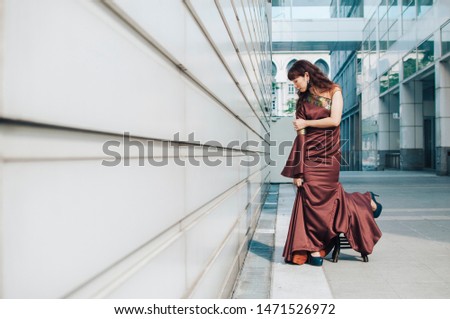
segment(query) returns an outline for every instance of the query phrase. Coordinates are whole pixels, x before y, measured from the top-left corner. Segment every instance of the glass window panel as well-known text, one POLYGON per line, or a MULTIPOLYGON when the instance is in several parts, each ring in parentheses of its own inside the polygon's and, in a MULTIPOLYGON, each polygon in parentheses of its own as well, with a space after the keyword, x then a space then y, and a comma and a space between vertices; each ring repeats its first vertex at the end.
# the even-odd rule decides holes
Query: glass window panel
POLYGON ((417 0, 417 11, 418 16, 420 16, 427 12, 432 6, 433 4, 433 0, 417 0))
POLYGON ((388 29, 388 18, 386 13, 381 19, 379 23, 379 34, 384 34, 388 29))
POLYGON ((363 38, 366 39, 368 38, 370 33, 369 24, 366 24, 366 25, 363 30, 363 38))
POLYGON ((320 19, 328 19, 332 17, 332 8, 330 0, 326 1, 317 1, 297 0, 293 0, 292 5, 292 19, 309 19, 313 18, 320 19))
POLYGON ((368 74, 370 67, 370 57, 368 54, 364 56, 362 60, 362 86, 363 88, 367 86, 368 82, 368 74))
POLYGON ((434 58, 434 42, 433 38, 430 38, 424 42, 420 45, 419 45, 417 50, 418 64, 418 68, 419 70, 426 67, 427 66, 433 62, 434 58))
POLYGON ((332 0, 332 1, 330 5, 330 11, 331 17, 338 17, 338 9, 337 0, 332 0))
POLYGON ((382 0, 378 8, 378 13, 380 17, 381 17, 387 13, 387 4, 385 0, 382 0))
POLYGON ((389 47, 395 42, 396 42, 399 37, 399 23, 397 20, 390 28, 388 33, 389 41, 388 47, 389 47))
POLYGON ((377 76, 377 66, 378 60, 379 60, 377 55, 378 55, 376 51, 371 51, 370 56, 370 67, 368 71, 369 78, 372 82, 377 76))
POLYGON ((400 15, 400 7, 397 1, 391 1, 390 6, 388 10, 388 13, 389 25, 391 25, 399 19, 400 15))
POLYGON ((291 94, 295 94, 294 84, 293 86, 293 84, 289 84, 288 87, 288 93, 291 94))
POLYGON ((417 58, 416 50, 413 50, 404 57, 403 60, 404 79, 405 79, 414 74, 417 70, 416 62, 417 58))
MULTIPOLYGON (((362 65, 363 62, 362 62, 361 58, 358 58, 357 61, 357 73, 356 84, 357 92, 360 92, 363 86, 363 82, 362 65)), ((349 78, 351 78, 350 76, 349 78)))
POLYGON ((374 14, 376 14, 378 6, 378 2, 374 1, 364 1, 364 16, 367 20, 369 18, 374 14))
POLYGON ((379 50, 380 48, 380 53, 385 53, 383 52, 387 50, 388 40, 389 40, 388 37, 388 33, 386 32, 380 39, 380 46, 379 50))
POLYGON ((388 76, 388 72, 385 72, 380 78, 380 84, 379 89, 380 87, 380 93, 382 93, 388 90, 389 86, 388 76))
POLYGON ((403 13, 402 15, 405 20, 405 18, 410 19, 414 19, 416 16, 415 0, 404 0, 403 3, 403 13))
POLYGON ((340 11, 339 13, 340 17, 347 17, 345 18, 354 17, 363 17, 364 14, 363 9, 363 1, 361 0, 340 0, 340 11))
POLYGON ((272 9, 272 19, 275 20, 290 20, 291 18, 291 7, 289 6, 273 6, 272 9))
POLYGON ((449 52, 450 52, 450 23, 447 23, 443 28, 442 26, 441 32, 442 46, 441 44, 442 50, 442 55, 444 55, 449 52))
POLYGON ((314 63, 325 75, 328 75, 330 69, 328 65, 324 60, 320 59, 314 63))
POLYGON ((389 84, 389 88, 391 88, 398 84, 399 82, 399 65, 397 62, 389 71, 388 76, 389 84))
POLYGON ((288 64, 286 68, 287 71, 291 70, 290 69, 297 60, 296 59, 292 59, 288 64))
POLYGON ((363 52, 368 51, 369 47, 368 46, 368 42, 366 41, 365 40, 362 44, 362 50, 363 52))
POLYGON ((367 24, 368 30, 368 34, 369 34, 375 31, 376 27, 377 19, 376 11, 375 11, 372 16, 369 20, 367 24))
POLYGON ((403 6, 402 19, 402 33, 404 33, 411 29, 413 25, 413 21, 414 21, 416 17, 416 13, 415 2, 414 0, 404 0, 403 6))
POLYGON ((414 5, 415 0, 402 0, 402 4, 404 8, 409 6, 414 5))
POLYGON ((370 38, 369 47, 369 51, 375 51, 376 49, 376 40, 377 42, 376 36, 376 32, 372 32, 374 33, 371 33, 370 38))

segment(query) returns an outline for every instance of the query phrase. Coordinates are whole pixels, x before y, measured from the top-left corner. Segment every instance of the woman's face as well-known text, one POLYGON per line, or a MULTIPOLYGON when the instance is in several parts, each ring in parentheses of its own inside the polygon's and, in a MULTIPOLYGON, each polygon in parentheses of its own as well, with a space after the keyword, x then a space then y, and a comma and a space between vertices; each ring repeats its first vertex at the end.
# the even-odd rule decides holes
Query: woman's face
POLYGON ((309 74, 305 72, 304 76, 299 76, 292 81, 294 85, 294 87, 300 91, 300 92, 304 92, 307 90, 309 78, 309 74))

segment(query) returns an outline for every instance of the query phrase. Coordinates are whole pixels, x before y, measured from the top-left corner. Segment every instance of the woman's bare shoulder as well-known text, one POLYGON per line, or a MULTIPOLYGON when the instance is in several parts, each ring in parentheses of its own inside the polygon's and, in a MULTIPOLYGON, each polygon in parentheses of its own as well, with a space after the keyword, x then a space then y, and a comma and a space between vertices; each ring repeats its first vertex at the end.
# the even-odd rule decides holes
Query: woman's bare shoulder
POLYGON ((331 98, 336 92, 341 91, 342 91, 341 87, 337 84, 334 84, 331 90, 330 91, 331 98))

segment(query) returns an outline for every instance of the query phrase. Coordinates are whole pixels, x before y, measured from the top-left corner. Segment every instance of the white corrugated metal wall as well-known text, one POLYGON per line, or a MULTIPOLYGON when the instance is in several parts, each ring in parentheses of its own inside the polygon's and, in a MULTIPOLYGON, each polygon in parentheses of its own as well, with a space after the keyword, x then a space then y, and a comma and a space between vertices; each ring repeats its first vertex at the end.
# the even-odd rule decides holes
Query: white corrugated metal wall
POLYGON ((268 165, 262 159, 250 166, 243 165, 243 160, 250 160, 269 151, 264 145, 269 129, 269 120, 264 108, 270 106, 270 4, 263 0, 150 0, 89 1, 85 0, 0 0, 0 117, 0 182, 0 296, 4 298, 205 298, 228 297, 247 249, 247 243, 257 220, 270 178, 268 165), (206 164, 204 145, 218 144, 220 166, 206 164), (167 160, 167 165, 150 164, 146 155, 150 140, 154 143, 151 149, 155 161, 167 160), (174 162, 178 151, 185 165, 174 162), (114 166, 112 152, 122 157, 114 166), (245 146, 248 140, 256 141, 255 145, 245 146))

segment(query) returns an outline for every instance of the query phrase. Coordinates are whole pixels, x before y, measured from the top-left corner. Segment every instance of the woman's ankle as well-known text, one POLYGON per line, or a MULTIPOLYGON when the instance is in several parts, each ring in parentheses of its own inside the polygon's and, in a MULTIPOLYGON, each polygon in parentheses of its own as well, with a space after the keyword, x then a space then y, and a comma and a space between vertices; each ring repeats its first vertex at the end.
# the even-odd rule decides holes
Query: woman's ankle
POLYGON ((376 203, 372 200, 371 201, 371 206, 373 213, 377 208, 377 207, 376 203))

